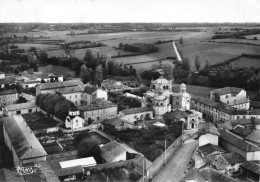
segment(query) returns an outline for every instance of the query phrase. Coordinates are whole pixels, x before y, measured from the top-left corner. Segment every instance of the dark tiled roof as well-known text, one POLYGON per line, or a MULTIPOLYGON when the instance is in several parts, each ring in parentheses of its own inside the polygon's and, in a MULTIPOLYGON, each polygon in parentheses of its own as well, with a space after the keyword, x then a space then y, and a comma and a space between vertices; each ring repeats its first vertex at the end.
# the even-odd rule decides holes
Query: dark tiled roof
POLYGON ((225 153, 226 151, 222 148, 221 147, 208 143, 210 144, 203 145, 205 146, 201 146, 200 145, 199 150, 203 155, 205 157, 207 157, 209 155, 216 154, 225 153))
POLYGON ((230 132, 225 130, 219 129, 220 137, 221 138, 227 142, 231 144, 229 145, 233 145, 238 148, 246 152, 251 152, 260 151, 260 147, 258 147, 252 144, 245 141, 241 138, 240 137, 235 135, 230 132))
POLYGON ((133 108, 122 110, 121 112, 125 115, 133 114, 138 113, 146 112, 153 111, 152 108, 144 107, 140 107, 138 108, 133 108))
POLYGON ((223 95, 231 93, 237 94, 241 92, 243 90, 241 88, 231 87, 226 87, 222 88, 214 90, 213 91, 219 95, 223 95))
POLYGON ((232 178, 226 176, 209 167, 206 167, 199 170, 200 173, 206 181, 213 182, 236 182, 236 180, 232 178))
POLYGON ((128 151, 116 142, 114 141, 112 141, 108 143, 101 148, 101 157, 107 161, 108 162, 110 162, 117 157, 122 154, 127 152, 128 151))
POLYGON ((236 164, 240 164, 244 162, 245 161, 240 155, 233 153, 223 153, 221 154, 213 155, 206 157, 208 158, 210 163, 218 170, 222 170, 226 168, 227 166, 236 164))
POLYGON ((1 90, 0 95, 5 95, 16 94, 17 92, 17 90, 15 89, 13 90, 8 90, 2 91, 1 90))
POLYGON ((4 128, 5 128, 10 140, 19 159, 26 159, 40 157, 48 155, 40 143, 27 125, 25 121, 20 114, 15 116, 13 116, 2 118, 4 128))
POLYGON ((247 162, 245 162, 240 166, 248 170, 258 174, 260 175, 260 164, 255 162, 245 161, 247 162))
POLYGON ((88 94, 93 94, 98 88, 90 86, 85 86, 84 92, 86 92, 88 94))
POLYGON ((237 125, 233 130, 232 132, 243 137, 245 137, 249 135, 252 131, 244 127, 237 125))
POLYGON ((178 109, 175 110, 170 112, 165 113, 163 116, 168 119, 179 119, 186 118, 191 114, 193 113, 189 111, 182 111, 178 109))
POLYGON ((0 85, 7 84, 12 84, 17 80, 13 77, 5 77, 7 78, 0 79, 0 85))
POLYGON ((0 181, 3 182, 24 182, 24 180, 23 176, 18 174, 15 170, 11 170, 3 168, 1 169, 0 170, 0 181))
POLYGON ((74 93, 83 92, 83 89, 81 85, 79 85, 77 86, 65 87, 61 88, 56 92, 60 92, 58 93, 62 94, 74 93))
POLYGON ((245 110, 244 110, 233 108, 229 107, 231 108, 221 108, 220 111, 221 111, 228 114, 233 115, 260 115, 260 111, 259 109, 245 110))
POLYGON ((258 144, 260 144, 260 130, 258 129, 255 130, 245 138, 248 140, 254 142, 258 144))
POLYGON ((218 130, 214 124, 210 122, 206 122, 204 123, 199 123, 199 127, 198 134, 201 135, 208 133, 215 134, 213 135, 218 135, 219 137, 220 133, 219 134, 218 130))
POLYGON ((198 172, 199 171, 194 168, 190 169, 192 170, 189 170, 185 178, 185 180, 195 180, 197 182, 206 182, 203 178, 203 176, 198 172))
POLYGON ((225 154, 220 154, 228 163, 232 165, 232 164, 243 163, 245 161, 242 157, 242 156, 239 155, 234 153, 223 153, 225 154))
POLYGON ((92 110, 103 109, 113 107, 117 107, 117 105, 111 102, 104 99, 98 98, 100 99, 97 99, 94 101, 89 104, 91 105, 79 107, 79 110, 84 111, 88 111, 92 110))

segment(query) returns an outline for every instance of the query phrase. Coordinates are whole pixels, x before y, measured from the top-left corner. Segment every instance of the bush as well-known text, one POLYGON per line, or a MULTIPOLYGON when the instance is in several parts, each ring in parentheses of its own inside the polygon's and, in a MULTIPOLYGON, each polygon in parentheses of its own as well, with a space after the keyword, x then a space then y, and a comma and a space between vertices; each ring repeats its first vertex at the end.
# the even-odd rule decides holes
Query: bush
POLYGON ((135 181, 136 181, 141 177, 138 173, 134 172, 131 172, 129 175, 130 180, 135 181))

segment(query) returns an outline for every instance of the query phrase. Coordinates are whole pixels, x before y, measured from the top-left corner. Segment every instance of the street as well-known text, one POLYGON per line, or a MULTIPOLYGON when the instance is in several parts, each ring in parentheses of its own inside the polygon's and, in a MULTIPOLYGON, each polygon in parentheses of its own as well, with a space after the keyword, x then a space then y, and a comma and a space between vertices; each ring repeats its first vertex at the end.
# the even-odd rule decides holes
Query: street
POLYGON ((194 151, 196 147, 198 142, 196 141, 192 141, 184 144, 183 145, 181 148, 176 151, 172 157, 168 159, 168 161, 165 167, 163 167, 159 173, 151 180, 154 182, 179 182, 183 179, 184 175, 184 171, 187 169, 189 161, 190 161, 194 151))

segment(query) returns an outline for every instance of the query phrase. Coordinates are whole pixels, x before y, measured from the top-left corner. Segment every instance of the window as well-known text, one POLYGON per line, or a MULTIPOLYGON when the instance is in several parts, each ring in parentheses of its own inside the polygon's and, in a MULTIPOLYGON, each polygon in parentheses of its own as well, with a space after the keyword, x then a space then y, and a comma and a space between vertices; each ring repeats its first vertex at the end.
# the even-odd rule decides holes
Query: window
POLYGON ((243 119, 247 118, 245 117, 247 116, 243 116, 243 119))
POLYGON ((176 105, 179 105, 179 102, 176 102, 176 105))
POLYGON ((97 120, 101 119, 99 118, 101 117, 97 117, 97 120))
POLYGON ((237 119, 239 119, 239 116, 237 116, 237 119))
POLYGON ((32 111, 32 109, 29 109, 28 112, 31 113, 32 111))
POLYGON ((71 99, 71 96, 68 97, 71 99))
POLYGON ((16 111, 17 115, 22 113, 21 112, 21 111, 16 111))
POLYGON ((77 101, 75 101, 75 105, 77 105, 77 101))
POLYGON ((75 98, 77 98, 77 95, 75 95, 75 98))

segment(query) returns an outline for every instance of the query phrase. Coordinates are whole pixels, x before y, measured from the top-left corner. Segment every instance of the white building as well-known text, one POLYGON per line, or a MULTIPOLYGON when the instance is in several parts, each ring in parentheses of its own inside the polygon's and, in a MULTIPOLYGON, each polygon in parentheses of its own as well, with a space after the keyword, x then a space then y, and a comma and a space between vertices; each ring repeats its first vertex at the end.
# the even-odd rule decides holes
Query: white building
POLYGON ((97 99, 101 99, 108 100, 108 98, 107 91, 104 90, 100 88, 94 87, 90 85, 85 85, 85 88, 84 89, 82 101, 84 105, 89 105, 89 104, 97 99))
POLYGON ((83 127, 85 122, 84 123, 84 119, 79 116, 80 114, 80 112, 78 110, 72 111, 73 110, 69 111, 69 115, 66 117, 65 122, 65 127, 68 128, 74 129, 81 128, 83 127))
POLYGON ((220 133, 219 133, 217 128, 211 123, 210 122, 208 123, 200 123, 199 130, 199 146, 203 146, 208 144, 212 144, 213 145, 218 146, 219 142, 219 137, 220 133))
POLYGON ((134 123, 135 121, 142 120, 148 120, 153 119, 153 109, 151 108, 146 107, 142 107, 140 108, 136 108, 126 109, 119 112, 119 118, 120 116, 122 120, 123 119, 129 121, 130 123, 134 123))
POLYGON ((29 127, 21 115, 17 115, 13 116, 2 118, 3 124, 3 130, 5 143, 12 152, 13 156, 13 160, 15 167, 26 164, 39 161, 45 161, 46 159, 47 154, 46 152, 29 127))

